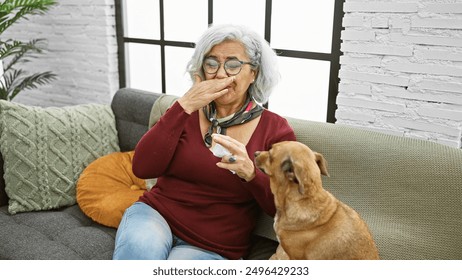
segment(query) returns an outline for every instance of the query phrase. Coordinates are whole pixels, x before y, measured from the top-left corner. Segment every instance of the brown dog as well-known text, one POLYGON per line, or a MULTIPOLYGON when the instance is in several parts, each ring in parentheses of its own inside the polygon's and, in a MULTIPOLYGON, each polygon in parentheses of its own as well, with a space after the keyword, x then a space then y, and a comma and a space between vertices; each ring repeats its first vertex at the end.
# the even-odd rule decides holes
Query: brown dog
POLYGON ((288 141, 274 144, 270 151, 255 152, 255 165, 270 177, 270 186, 275 200, 276 212, 274 228, 280 244, 271 259, 379 259, 378 252, 368 227, 356 211, 340 201, 322 187, 321 174, 328 176, 326 161, 322 155, 313 151, 304 144, 293 141, 288 141))

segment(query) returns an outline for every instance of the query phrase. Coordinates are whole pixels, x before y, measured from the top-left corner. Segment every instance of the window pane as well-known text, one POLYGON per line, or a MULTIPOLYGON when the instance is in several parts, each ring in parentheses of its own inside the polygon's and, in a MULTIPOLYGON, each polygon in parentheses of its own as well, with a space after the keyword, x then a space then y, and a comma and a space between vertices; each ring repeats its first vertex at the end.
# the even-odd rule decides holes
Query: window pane
POLYGON ((269 109, 283 116, 291 117, 322 122, 326 122, 329 84, 330 62, 282 57, 279 58, 281 77, 280 83, 275 90, 269 100, 269 109))
POLYGON ((128 43, 125 45, 126 53, 126 70, 127 76, 126 78, 128 87, 160 93, 162 92, 161 79, 161 70, 160 47, 156 45, 152 45, 132 43, 128 43))
POLYGON ((166 61, 166 93, 181 96, 191 87, 192 83, 191 79, 189 75, 186 71, 186 66, 193 54, 194 49, 190 48, 170 47, 165 47, 166 61))
POLYGON ((196 42, 200 36, 208 27, 208 0, 190 0, 186 1, 182 0, 169 0, 164 2, 164 9, 165 15, 164 19, 165 23, 165 40, 177 41, 196 42))
POLYGON ((159 0, 137 0, 135 1, 125 0, 123 8, 124 12, 124 23, 125 21, 124 36, 126 37, 150 39, 160 39, 160 23, 159 0))
POLYGON ((231 2, 227 0, 215 0, 213 7, 213 20, 214 24, 220 24, 229 23, 243 25, 247 26, 264 37, 265 23, 265 0, 235 0, 231 2))
POLYGON ((312 1, 300 0, 294 0, 290 1, 284 0, 273 0, 271 35, 271 44, 273 48, 306 51, 312 52, 331 53, 331 48, 334 10, 335 0, 312 1))

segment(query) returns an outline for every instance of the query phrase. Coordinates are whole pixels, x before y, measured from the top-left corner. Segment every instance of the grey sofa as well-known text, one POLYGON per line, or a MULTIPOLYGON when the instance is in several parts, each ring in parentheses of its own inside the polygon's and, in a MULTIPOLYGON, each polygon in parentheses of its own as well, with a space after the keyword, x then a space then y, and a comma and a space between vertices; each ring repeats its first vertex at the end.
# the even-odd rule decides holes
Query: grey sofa
MULTIPOLYGON (((112 259, 116 230, 96 223, 84 214, 77 204, 52 211, 29 212, 12 215, 8 214, 8 198, 5 192, 5 182, 3 178, 3 160, 0 155, 0 259, 17 259, 21 260, 30 259, 81 259, 85 260, 98 259, 112 259)), ((160 95, 132 89, 121 89, 115 95, 111 104, 116 120, 120 150, 125 151, 133 150, 137 142, 147 130, 153 104, 160 95)), ((249 258, 266 258, 276 246, 275 242, 260 238, 255 238, 255 249, 249 258)))
MULTIPOLYGON (((325 156, 328 162, 330 178, 324 178, 324 186, 336 196, 356 209, 368 223, 376 241, 382 259, 462 259, 462 151, 430 142, 382 134, 353 128, 346 126, 289 119, 299 140, 325 156)), ((7 212, 7 198, 4 188, 2 159, 0 160, 0 259, 111 259, 114 246, 115 229, 97 224, 84 215, 77 204, 54 211, 28 212, 11 215, 7 212)), ((124 151, 133 150, 137 142, 147 129, 152 106, 160 95, 132 89, 120 89, 113 98, 112 107, 116 120, 120 149, 124 151)), ((257 223, 252 251, 248 259, 264 259, 269 257, 277 246, 272 228, 273 219, 262 214, 257 223)))

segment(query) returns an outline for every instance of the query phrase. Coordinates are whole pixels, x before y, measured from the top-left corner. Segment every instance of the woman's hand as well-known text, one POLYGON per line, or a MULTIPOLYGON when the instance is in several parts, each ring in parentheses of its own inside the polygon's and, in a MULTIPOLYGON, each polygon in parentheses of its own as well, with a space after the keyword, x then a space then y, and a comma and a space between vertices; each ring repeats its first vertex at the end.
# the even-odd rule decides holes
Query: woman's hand
POLYGON ((222 161, 217 163, 217 166, 221 168, 227 169, 234 173, 242 179, 248 182, 252 180, 255 176, 255 167, 253 161, 249 157, 245 145, 234 139, 228 136, 219 134, 212 134, 213 141, 221 145, 228 150, 232 154, 222 157, 222 161))
POLYGON ((228 86, 235 81, 235 77, 233 76, 222 79, 213 79, 202 81, 199 75, 195 75, 195 81, 193 85, 185 94, 185 95, 178 99, 179 104, 182 106, 186 113, 190 114, 198 110, 207 105, 214 100, 227 93, 228 91, 228 86))

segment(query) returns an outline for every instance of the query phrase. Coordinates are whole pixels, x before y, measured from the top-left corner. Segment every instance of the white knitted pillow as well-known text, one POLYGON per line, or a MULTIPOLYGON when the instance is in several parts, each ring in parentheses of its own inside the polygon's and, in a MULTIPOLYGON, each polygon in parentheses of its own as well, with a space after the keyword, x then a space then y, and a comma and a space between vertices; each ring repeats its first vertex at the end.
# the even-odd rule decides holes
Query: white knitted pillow
POLYGON ((99 157, 119 150, 117 134, 114 115, 109 105, 92 104, 63 107, 50 107, 46 108, 27 106, 0 100, 0 148, 4 161, 4 169, 5 189, 9 199, 9 213, 14 214, 20 212, 54 209, 64 206, 76 204, 75 186, 80 174, 88 164, 99 157))

